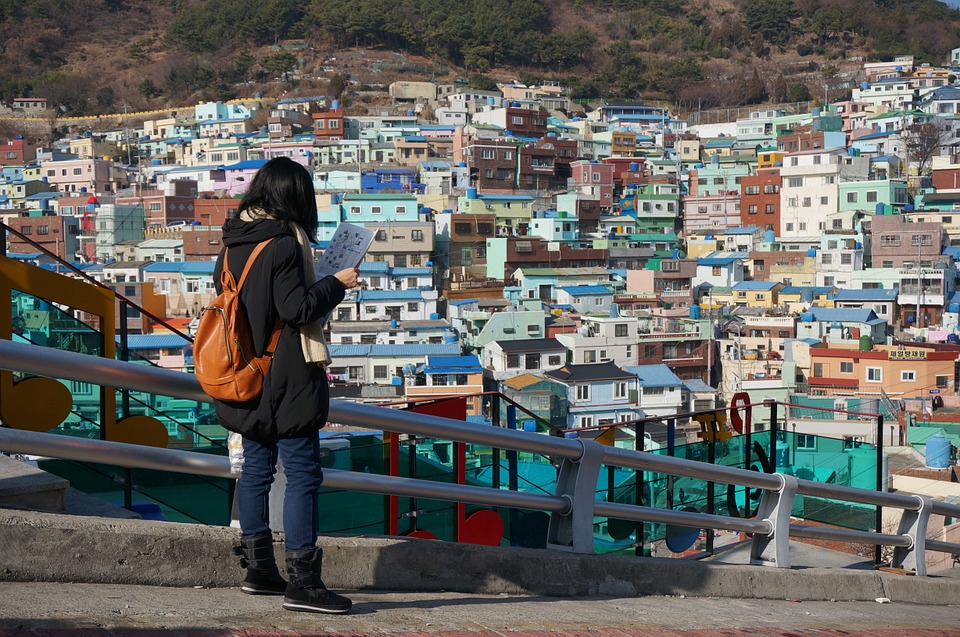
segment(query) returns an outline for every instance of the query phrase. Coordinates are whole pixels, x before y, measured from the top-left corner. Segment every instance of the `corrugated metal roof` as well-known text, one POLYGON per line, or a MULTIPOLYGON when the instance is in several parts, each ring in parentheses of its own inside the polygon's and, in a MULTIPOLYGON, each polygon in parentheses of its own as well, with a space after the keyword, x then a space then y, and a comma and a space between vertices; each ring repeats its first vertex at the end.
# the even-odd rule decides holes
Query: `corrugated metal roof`
POLYGON ((640 381, 641 387, 680 387, 685 383, 671 371, 667 365, 662 364, 630 366, 624 367, 624 370, 636 375, 640 381))
POLYGON ((690 379, 682 381, 687 390, 697 393, 717 393, 718 390, 703 381, 699 379, 690 379))
MULTIPOLYGON (((127 343, 128 349, 134 350, 151 349, 171 349, 184 348, 192 343, 186 339, 176 334, 133 334, 127 336, 127 343)), ((117 341, 119 344, 119 336, 117 341)))
POLYGON ((179 272, 187 274, 213 274, 215 267, 215 261, 185 261, 183 262, 154 262, 144 267, 144 272, 154 273, 169 272, 179 272))
POLYGON ((590 295, 612 295, 613 294, 611 290, 603 286, 595 285, 581 285, 577 286, 568 286, 557 288, 562 290, 573 296, 590 295))
POLYGON ((549 338, 502 340, 495 341, 504 352, 554 351, 567 349, 555 338, 549 338))
POLYGON ((753 281, 741 281, 732 286, 732 291, 768 291, 773 289, 779 282, 775 281, 759 281, 755 280, 753 281))
POLYGON ((896 301, 898 294, 898 289, 839 289, 836 294, 835 301, 896 301))
POLYGON ((460 346, 457 342, 449 344, 330 344, 329 349, 332 357, 341 356, 345 357, 352 356, 402 357, 436 355, 456 355, 460 353, 460 346))
POLYGON ((362 290, 358 295, 358 302, 362 302, 386 300, 422 300, 423 294, 421 290, 362 290))

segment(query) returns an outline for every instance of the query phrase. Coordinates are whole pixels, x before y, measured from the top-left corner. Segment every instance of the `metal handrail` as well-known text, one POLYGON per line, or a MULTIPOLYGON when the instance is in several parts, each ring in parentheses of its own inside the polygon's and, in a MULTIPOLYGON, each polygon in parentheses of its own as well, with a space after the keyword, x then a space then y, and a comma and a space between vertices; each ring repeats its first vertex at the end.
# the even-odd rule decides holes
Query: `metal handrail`
MULTIPOLYGON (((893 546, 897 551, 920 552, 924 549, 960 553, 960 544, 925 539, 926 519, 914 512, 960 517, 960 506, 912 495, 885 493, 795 479, 791 476, 714 465, 640 451, 606 447, 594 441, 561 438, 496 427, 480 427, 437 416, 333 400, 330 409, 330 421, 376 430, 388 429, 397 432, 527 452, 563 459, 556 495, 546 495, 327 469, 324 486, 349 490, 546 511, 552 514, 548 547, 592 552, 592 523, 595 515, 697 528, 726 529, 754 534, 753 563, 790 566, 786 540, 794 536, 893 546), (763 490, 757 518, 747 519, 598 501, 593 496, 601 464, 689 477, 763 490), (793 495, 798 493, 902 509, 905 517, 899 535, 789 524, 793 495), (764 541, 776 538, 775 560, 764 541)), ((211 402, 193 375, 0 339, 0 369, 89 383, 93 378, 103 385, 211 402)), ((149 468, 219 477, 236 477, 225 458, 190 452, 67 437, 0 428, 0 447, 6 451, 42 455, 121 466, 149 468)), ((916 563, 917 574, 925 574, 925 565, 916 563)))

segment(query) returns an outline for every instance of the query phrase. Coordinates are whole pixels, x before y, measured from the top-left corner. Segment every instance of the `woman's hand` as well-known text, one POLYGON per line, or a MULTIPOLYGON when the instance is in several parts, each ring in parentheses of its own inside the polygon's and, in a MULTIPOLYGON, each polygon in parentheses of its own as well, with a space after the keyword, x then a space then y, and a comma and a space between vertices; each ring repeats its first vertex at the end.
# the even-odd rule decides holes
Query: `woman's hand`
POLYGON ((358 283, 358 267, 344 269, 338 272, 334 275, 344 286, 347 289, 351 289, 357 287, 358 283))

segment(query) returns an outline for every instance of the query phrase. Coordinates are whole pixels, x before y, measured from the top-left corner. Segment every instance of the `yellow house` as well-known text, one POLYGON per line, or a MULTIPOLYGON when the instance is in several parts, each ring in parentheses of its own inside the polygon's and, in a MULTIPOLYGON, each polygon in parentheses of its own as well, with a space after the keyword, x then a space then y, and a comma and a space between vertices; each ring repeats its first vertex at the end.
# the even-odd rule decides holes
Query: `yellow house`
POLYGON ((783 287, 782 283, 774 281, 741 281, 731 287, 732 303, 738 307, 748 307, 772 309, 777 306, 779 290, 783 287))
POLYGON ((715 252, 723 250, 723 242, 717 239, 715 234, 709 234, 702 233, 692 233, 687 237, 686 244, 686 250, 688 258, 697 259, 706 256, 715 252), (709 239, 705 238, 708 236, 712 237, 709 239))
POLYGON ((834 286, 812 286, 792 285, 782 287, 779 292, 779 303, 789 312, 802 312, 808 309, 814 304, 820 307, 830 308, 835 307, 835 302, 832 296, 839 289, 834 286))
POLYGON ((778 163, 782 165, 784 154, 783 152, 778 150, 774 147, 765 147, 757 151, 758 169, 775 167, 778 163))

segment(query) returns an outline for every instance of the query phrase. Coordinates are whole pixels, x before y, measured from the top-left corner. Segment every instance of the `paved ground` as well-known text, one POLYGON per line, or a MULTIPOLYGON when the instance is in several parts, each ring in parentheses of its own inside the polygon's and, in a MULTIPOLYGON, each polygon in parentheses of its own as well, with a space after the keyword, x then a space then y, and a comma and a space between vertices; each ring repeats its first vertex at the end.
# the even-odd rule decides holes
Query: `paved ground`
POLYGON ((679 597, 630 597, 562 598, 440 593, 347 592, 354 601, 354 613, 341 617, 283 611, 278 597, 246 596, 236 588, 180 588, 125 585, 0 582, 0 637, 69 636, 150 637, 167 634, 182 637, 333 635, 353 636, 392 635, 442 637, 603 637, 752 635, 784 637, 897 636, 925 637, 960 636, 960 599, 953 605, 934 606, 870 602, 808 602, 679 597))

